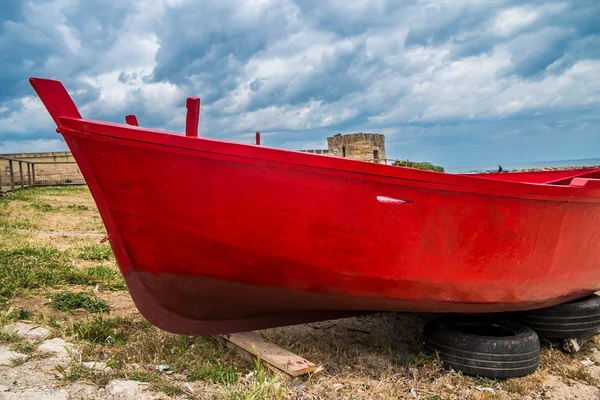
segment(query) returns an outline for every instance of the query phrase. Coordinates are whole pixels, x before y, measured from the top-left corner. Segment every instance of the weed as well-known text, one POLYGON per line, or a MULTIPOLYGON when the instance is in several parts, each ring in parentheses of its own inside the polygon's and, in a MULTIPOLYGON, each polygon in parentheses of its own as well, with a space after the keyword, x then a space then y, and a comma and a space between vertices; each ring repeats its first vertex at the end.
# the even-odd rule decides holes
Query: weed
POLYGON ((20 320, 27 320, 31 317, 31 313, 21 307, 18 312, 17 315, 17 319, 20 320))
POLYGON ((217 364, 213 365, 193 368, 188 371, 187 377, 189 381, 198 381, 200 380, 209 381, 213 383, 229 384, 236 383, 237 378, 236 370, 230 366, 226 366, 217 364))
POLYGON ((51 304, 53 308, 63 311, 66 311, 81 308, 93 313, 100 312, 109 312, 109 307, 105 300, 95 298, 95 295, 80 292, 76 293, 72 292, 59 292, 52 296, 51 304))
POLYGON ((55 368, 62 376, 62 380, 68 382, 75 382, 84 379, 91 381, 100 387, 103 387, 107 385, 111 378, 111 374, 93 369, 93 368, 88 367, 79 362, 74 362, 67 368, 59 364, 55 368))
POLYGON ((109 259, 113 253, 111 247, 106 244, 93 244, 82 247, 78 250, 77 254, 77 258, 84 260, 100 261, 109 259))
POLYGON ((0 331, 0 343, 10 343, 18 341, 19 338, 14 331, 5 328, 0 331))
POLYGON ((24 364, 27 361, 28 357, 18 356, 20 357, 11 358, 9 361, 11 366, 14 367, 24 364))
POLYGON ((82 321, 74 321, 70 329, 70 333, 75 335, 79 339, 98 344, 106 344, 110 345, 114 344, 121 345, 125 343, 126 321, 125 319, 119 317, 113 318, 103 318, 101 315, 90 320, 82 321))
POLYGON ((31 342, 27 341, 20 341, 13 343, 10 347, 11 350, 16 352, 25 354, 30 355, 32 355, 36 349, 36 345, 31 342))
POLYGON ((140 382, 151 382, 156 380, 159 379, 159 375, 155 372, 151 372, 143 370, 133 370, 135 371, 127 372, 126 375, 127 379, 140 382))

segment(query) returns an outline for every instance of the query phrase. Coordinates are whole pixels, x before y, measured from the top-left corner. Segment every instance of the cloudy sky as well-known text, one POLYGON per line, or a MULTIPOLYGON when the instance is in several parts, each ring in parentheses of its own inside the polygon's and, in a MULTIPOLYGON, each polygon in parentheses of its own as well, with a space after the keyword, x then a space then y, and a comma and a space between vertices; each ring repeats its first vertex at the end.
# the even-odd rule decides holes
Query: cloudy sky
POLYGON ((251 143, 254 131, 262 131, 264 145, 293 149, 326 148, 326 137, 336 133, 377 132, 386 134, 387 157, 431 161, 451 169, 537 161, 600 157, 600 1, 574 0, 568 2, 492 0, 301 0, 0 0, 0 153, 59 150, 66 146, 26 80, 31 76, 61 79, 85 117, 123 122, 126 114, 135 113, 143 126, 183 132, 186 96, 199 96, 202 100, 200 135, 251 143))

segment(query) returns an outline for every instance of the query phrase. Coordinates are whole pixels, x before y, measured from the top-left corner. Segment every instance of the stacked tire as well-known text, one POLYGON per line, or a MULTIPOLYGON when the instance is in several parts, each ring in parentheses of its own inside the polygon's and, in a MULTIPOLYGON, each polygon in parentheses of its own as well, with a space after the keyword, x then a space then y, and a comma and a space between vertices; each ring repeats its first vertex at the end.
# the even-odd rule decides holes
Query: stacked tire
POLYGON ((445 366, 469 375, 498 379, 517 377, 528 375, 538 369, 540 353, 540 344, 538 336, 532 329, 512 321, 484 317, 464 316, 448 316, 429 321, 424 328, 424 346, 427 353, 432 354, 437 354, 445 366))
POLYGON ((569 302, 546 308, 516 313, 511 318, 520 323, 529 327, 538 333, 540 337, 552 339, 586 338, 600 334, 600 296, 594 294, 569 302))

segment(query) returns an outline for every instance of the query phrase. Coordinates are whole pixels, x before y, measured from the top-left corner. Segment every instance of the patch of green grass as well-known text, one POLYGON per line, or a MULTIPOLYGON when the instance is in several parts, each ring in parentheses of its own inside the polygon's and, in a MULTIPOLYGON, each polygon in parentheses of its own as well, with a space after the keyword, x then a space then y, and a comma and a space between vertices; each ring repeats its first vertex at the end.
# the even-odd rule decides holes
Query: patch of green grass
POLYGON ((123 277, 118 270, 102 265, 96 265, 88 268, 84 270, 84 274, 88 279, 90 284, 97 284, 102 286, 106 289, 116 290, 120 291, 127 290, 123 277))
POLYGON ((85 270, 75 268, 70 262, 66 254, 53 247, 36 247, 29 245, 10 249, 0 249, 0 305, 15 296, 25 293, 29 290, 46 287, 54 287, 71 284, 90 285, 102 285, 109 289, 118 290, 126 289, 122 276, 109 268, 96 266, 85 270))
POLYGON ((110 345, 123 345, 126 340, 126 334, 128 327, 128 322, 124 319, 119 317, 113 318, 105 318, 99 316, 91 319, 74 321, 70 329, 70 333, 76 336, 78 339, 97 344, 110 345))
POLYGON ((85 205, 77 204, 70 204, 72 205, 68 205, 67 208, 74 211, 88 211, 89 209, 89 207, 85 205))
POLYGON ((57 293, 52 296, 51 303, 52 307, 58 310, 67 311, 81 308, 93 313, 102 312, 109 312, 109 307, 105 300, 97 299, 95 295, 81 292, 70 292, 66 291, 57 293))
POLYGON ((46 203, 40 203, 34 202, 30 204, 32 208, 33 208, 37 211, 43 213, 55 211, 59 209, 59 208, 46 203))
POLYGON ((71 265, 66 257, 58 249, 51 247, 36 247, 29 246, 10 249, 0 249, 0 303, 4 302, 18 294, 24 293, 31 289, 68 284, 81 284, 86 282, 85 276, 71 265))
POLYGON ((79 248, 76 255, 78 259, 97 261, 107 260, 113 255, 110 245, 106 244, 92 244, 79 248))
POLYGON ((209 381, 213 383, 228 384, 236 383, 237 378, 237 374, 235 369, 230 366, 217 364, 202 367, 198 367, 190 369, 187 374, 188 381, 209 381))
POLYGON ((151 382, 155 381, 160 378, 159 377, 158 373, 154 372, 151 372, 143 370, 133 370, 135 371, 130 371, 125 374, 127 379, 140 382, 151 382))

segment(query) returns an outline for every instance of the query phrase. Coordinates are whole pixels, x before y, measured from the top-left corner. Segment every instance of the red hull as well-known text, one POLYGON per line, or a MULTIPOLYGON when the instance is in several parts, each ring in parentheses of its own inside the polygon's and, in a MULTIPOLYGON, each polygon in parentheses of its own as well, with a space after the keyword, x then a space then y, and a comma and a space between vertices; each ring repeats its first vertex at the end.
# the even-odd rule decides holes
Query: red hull
POLYGON ((482 312, 508 311, 544 307, 584 296, 600 288, 600 186, 595 179, 578 179, 574 184, 546 185, 502 181, 480 177, 437 173, 181 135, 131 126, 82 119, 59 82, 33 79, 32 84, 56 122, 83 173, 102 216, 114 253, 137 307, 150 322, 167 331, 185 334, 214 334, 257 329, 375 311, 482 312))

